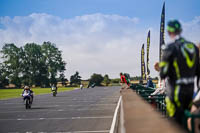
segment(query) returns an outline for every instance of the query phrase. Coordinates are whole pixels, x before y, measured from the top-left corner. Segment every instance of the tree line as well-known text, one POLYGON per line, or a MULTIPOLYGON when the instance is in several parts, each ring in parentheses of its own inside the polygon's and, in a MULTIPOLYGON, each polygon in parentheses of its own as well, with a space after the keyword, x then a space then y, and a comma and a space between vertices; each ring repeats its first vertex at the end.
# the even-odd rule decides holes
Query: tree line
MULTIPOLYGON (((43 87, 48 87, 53 84, 56 85, 58 81, 62 82, 63 86, 64 86, 67 80, 65 77, 64 73, 66 69, 66 62, 62 58, 62 51, 57 48, 56 45, 50 42, 45 42, 41 45, 34 43, 28 43, 23 46, 19 47, 12 43, 5 44, 0 52, 1 57, 0 68, 0 88, 5 88, 6 85, 13 84, 18 88, 24 85, 32 86, 33 85, 43 87)), ((119 83, 121 78, 114 79, 110 79, 107 74, 103 76, 99 74, 94 73, 89 80, 90 83, 94 83, 99 86, 103 84, 100 83, 104 83, 106 86, 111 83, 119 83)), ((81 77, 77 71, 75 74, 70 77, 70 84, 80 85, 81 81, 81 77)), ((130 79, 133 80, 138 80, 142 77, 137 76, 130 79)))
POLYGON ((19 47, 12 43, 8 44, 5 44, 0 52, 2 61, 0 64, 0 87, 4 87, 9 84, 13 84, 17 87, 19 88, 23 85, 27 85, 31 86, 34 85, 42 87, 48 87, 53 84, 57 84, 57 77, 64 83, 66 79, 65 78, 64 73, 66 69, 66 63, 62 58, 62 51, 57 48, 56 45, 50 42, 45 42, 41 45, 34 43, 28 43, 23 46, 19 47))
MULTIPOLYGON (((89 85, 95 83, 96 86, 102 86, 102 82, 103 83, 107 86, 111 83, 111 80, 107 74, 106 74, 103 76, 100 74, 93 73, 95 74, 91 75, 90 79, 89 80, 89 85)), ((75 74, 70 77, 70 85, 80 85, 81 83, 81 76, 80 76, 78 71, 76 71, 75 74)))

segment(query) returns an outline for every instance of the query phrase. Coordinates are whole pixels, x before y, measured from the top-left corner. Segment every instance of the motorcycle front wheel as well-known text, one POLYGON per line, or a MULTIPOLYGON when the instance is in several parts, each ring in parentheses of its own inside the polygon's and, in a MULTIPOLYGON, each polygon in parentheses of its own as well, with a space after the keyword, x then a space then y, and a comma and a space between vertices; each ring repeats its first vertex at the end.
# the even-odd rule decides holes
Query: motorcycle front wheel
POLYGON ((55 97, 56 96, 56 92, 53 92, 53 96, 55 97))
POLYGON ((29 107, 29 103, 30 103, 29 99, 25 99, 25 108, 28 109, 29 107))

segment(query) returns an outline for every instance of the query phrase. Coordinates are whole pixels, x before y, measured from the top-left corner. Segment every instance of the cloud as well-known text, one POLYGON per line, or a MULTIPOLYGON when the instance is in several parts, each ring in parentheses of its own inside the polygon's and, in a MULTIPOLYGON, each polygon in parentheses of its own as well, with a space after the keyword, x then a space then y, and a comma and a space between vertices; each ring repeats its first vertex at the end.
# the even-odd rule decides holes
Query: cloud
POLYGON ((197 44, 198 43, 200 43, 200 16, 196 16, 194 19, 188 22, 183 22, 182 20, 183 32, 183 36, 187 37, 187 39, 197 44))
MULTIPOLYGON (((120 72, 128 72, 133 76, 140 75, 140 53, 142 44, 147 42, 146 41, 148 30, 141 27, 139 18, 131 18, 126 16, 112 15, 107 15, 99 13, 74 17, 75 18, 65 19, 47 14, 43 13, 40 14, 34 13, 27 16, 17 16, 13 18, 7 17, 0 17, 0 25, 2 25, 0 29, 0 49, 4 43, 14 43, 18 46, 21 46, 31 42, 35 42, 41 44, 45 41, 49 41, 55 43, 59 49, 63 50, 63 57, 67 64, 67 68, 66 75, 68 78, 77 71, 79 71, 81 76, 85 79, 89 78, 94 73, 108 74, 111 78, 118 77, 120 72)), ((159 36, 159 29, 155 29, 150 26, 151 32, 150 63, 151 74, 156 77, 158 73, 154 71, 153 64, 158 60, 159 36)), ((193 26, 199 27, 199 16, 192 21, 183 24, 184 28, 188 29, 193 26)), ((191 36, 197 40, 197 36, 199 33, 199 28, 194 30, 197 35, 193 36, 191 31, 191 36)))

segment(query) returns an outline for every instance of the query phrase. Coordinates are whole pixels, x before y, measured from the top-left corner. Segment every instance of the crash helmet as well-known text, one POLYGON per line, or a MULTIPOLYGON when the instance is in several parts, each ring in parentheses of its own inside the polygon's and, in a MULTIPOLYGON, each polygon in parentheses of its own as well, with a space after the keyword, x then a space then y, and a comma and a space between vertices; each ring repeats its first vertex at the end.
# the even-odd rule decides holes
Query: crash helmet
POLYGON ((167 25, 167 31, 171 33, 180 34, 182 30, 182 28, 180 22, 177 20, 170 20, 167 25))
POLYGON ((27 90, 29 89, 29 86, 25 86, 24 89, 27 90))

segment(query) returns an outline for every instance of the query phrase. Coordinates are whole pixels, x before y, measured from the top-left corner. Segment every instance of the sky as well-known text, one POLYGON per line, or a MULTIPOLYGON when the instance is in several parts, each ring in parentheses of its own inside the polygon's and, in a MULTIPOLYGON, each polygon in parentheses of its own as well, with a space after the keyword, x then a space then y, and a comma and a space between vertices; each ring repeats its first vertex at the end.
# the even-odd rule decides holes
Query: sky
MULTIPOLYGON (((102 74, 103 76, 107 74, 112 78, 118 78, 120 72, 124 72, 128 73, 132 76, 141 76, 140 63, 140 53, 143 42, 146 47, 146 41, 148 30, 152 31, 151 32, 150 57, 150 75, 154 77, 159 75, 154 69, 154 63, 158 61, 159 49, 159 32, 160 18, 162 7, 164 0, 0 0, 0 50, 5 43, 14 43, 19 47, 32 42, 41 44, 45 41, 49 41, 56 44, 59 49, 62 50, 63 58, 67 64, 66 67, 67 69, 65 75, 68 78, 77 71, 79 72, 83 79, 88 79, 94 73, 102 74)), ((179 19, 183 28, 183 35, 186 39, 198 44, 200 41, 200 0, 166 0, 166 22, 171 19, 179 19)), ((166 33, 166 43, 171 42, 166 33)))

